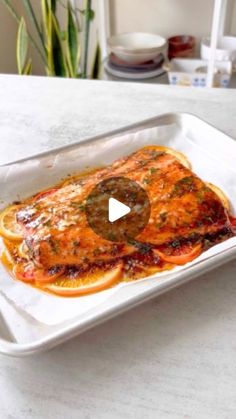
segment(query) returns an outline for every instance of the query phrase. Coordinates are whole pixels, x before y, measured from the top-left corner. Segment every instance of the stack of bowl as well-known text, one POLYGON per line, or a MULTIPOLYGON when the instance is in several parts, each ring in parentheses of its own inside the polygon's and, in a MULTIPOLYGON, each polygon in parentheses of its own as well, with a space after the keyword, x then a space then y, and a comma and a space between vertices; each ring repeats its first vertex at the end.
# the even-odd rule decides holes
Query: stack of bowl
POLYGON ((105 70, 109 73, 116 77, 131 79, 145 79, 158 76, 164 72, 162 67, 167 53, 167 43, 166 39, 158 35, 146 33, 126 33, 114 36, 108 39, 109 56, 105 61, 105 70))

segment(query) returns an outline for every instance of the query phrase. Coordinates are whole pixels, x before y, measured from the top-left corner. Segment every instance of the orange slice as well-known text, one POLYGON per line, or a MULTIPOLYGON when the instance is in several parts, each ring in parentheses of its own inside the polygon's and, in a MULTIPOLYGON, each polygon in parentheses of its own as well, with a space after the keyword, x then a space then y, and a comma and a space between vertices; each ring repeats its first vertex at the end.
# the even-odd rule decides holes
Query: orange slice
POLYGON ((14 261, 8 249, 6 247, 2 252, 1 256, 1 260, 4 266, 5 265, 8 269, 12 269, 13 264, 14 266, 14 261))
POLYGON ((23 237, 23 233, 21 227, 17 222, 16 217, 17 212, 20 210, 21 206, 17 205, 13 205, 5 209, 0 215, 0 235, 10 240, 16 241, 20 241, 23 237))
POLYGON ((63 266, 58 266, 56 267, 49 269, 51 270, 46 271, 42 269, 35 269, 35 278, 36 284, 46 284, 54 282, 57 279, 63 275, 65 271, 65 267, 63 266))
POLYGON ((166 262, 177 265, 184 265, 189 262, 190 262, 195 259, 195 258, 201 254, 202 246, 203 245, 199 244, 197 245, 187 253, 178 255, 168 255, 158 250, 153 250, 154 253, 160 256, 160 258, 166 262))
POLYGON ((182 165, 189 169, 191 169, 191 164, 186 156, 182 153, 167 147, 162 147, 160 146, 161 149, 168 154, 170 154, 174 156, 182 165))
POLYGON ((11 255, 15 255, 22 259, 29 259, 29 250, 24 240, 19 244, 18 242, 14 241, 10 241, 6 239, 3 239, 3 242, 6 248, 9 252, 11 255))
POLYGON ((80 278, 76 279, 62 278, 55 282, 44 287, 44 289, 49 291, 55 294, 66 297, 82 296, 88 294, 98 292, 110 287, 116 283, 121 277, 123 264, 119 264, 119 265, 112 269, 104 273, 98 272, 89 274, 85 276, 81 276, 80 278))
POLYGON ((147 148, 152 148, 156 150, 156 151, 165 152, 165 153, 173 155, 182 165, 189 169, 191 169, 191 164, 188 159, 184 154, 173 149, 168 147, 162 146, 147 146, 147 148))
POLYGON ((223 206, 225 207, 228 212, 230 212, 230 203, 228 198, 224 192, 218 187, 211 183, 206 183, 206 186, 214 192, 218 197, 221 201, 223 206))
POLYGON ((7 239, 3 238, 3 243, 6 249, 12 254, 15 252, 18 253, 18 249, 19 243, 15 241, 11 241, 7 239))

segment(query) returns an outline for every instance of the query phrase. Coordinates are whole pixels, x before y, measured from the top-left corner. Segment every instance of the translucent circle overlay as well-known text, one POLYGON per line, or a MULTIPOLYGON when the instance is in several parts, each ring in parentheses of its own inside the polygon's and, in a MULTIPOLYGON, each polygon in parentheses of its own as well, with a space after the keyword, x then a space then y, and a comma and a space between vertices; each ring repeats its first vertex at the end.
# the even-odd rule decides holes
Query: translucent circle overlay
POLYGON ((87 220, 89 225, 96 234, 107 240, 115 242, 126 242, 134 238, 140 234, 145 227, 149 220, 151 209, 148 196, 145 190, 134 181, 124 177, 113 177, 104 180, 96 185, 96 187, 92 190, 87 199, 85 208, 87 220), (131 210, 128 214, 113 222, 109 222, 109 199, 111 198, 115 199, 128 206, 131 210))

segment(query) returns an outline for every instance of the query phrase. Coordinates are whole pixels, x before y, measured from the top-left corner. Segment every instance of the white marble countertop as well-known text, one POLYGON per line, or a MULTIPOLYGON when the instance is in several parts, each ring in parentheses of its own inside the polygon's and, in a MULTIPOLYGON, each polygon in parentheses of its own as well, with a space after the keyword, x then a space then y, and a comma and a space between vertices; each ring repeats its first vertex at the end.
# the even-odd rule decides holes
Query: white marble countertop
MULTIPOLYGON (((50 418, 63 419, 114 419, 119 418, 134 419, 191 419, 236 419, 236 262, 233 262, 184 286, 143 305, 80 336, 46 353, 37 356, 21 359, 0 356, 0 400, 1 418, 18 419, 50 418)), ((36 78, 1 75, 0 80, 0 164, 117 128, 164 112, 179 111, 194 113, 236 138, 236 95, 234 90, 200 90, 156 85, 36 78)))

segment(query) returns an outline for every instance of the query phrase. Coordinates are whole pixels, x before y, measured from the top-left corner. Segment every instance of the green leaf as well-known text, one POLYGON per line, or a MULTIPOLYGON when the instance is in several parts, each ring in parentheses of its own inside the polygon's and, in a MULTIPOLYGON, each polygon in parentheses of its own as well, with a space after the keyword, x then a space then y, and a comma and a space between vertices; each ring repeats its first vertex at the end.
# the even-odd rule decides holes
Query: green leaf
POLYGON ((57 4, 57 0, 50 0, 51 2, 51 6, 50 4, 51 8, 51 9, 54 15, 56 14, 57 4))
POLYGON ((41 22, 44 39, 45 46, 46 52, 46 71, 48 76, 54 76, 53 56, 52 53, 52 20, 49 16, 48 0, 41 0, 41 2, 42 22, 41 22))
POLYGON ((87 19, 91 21, 94 20, 95 15, 95 11, 91 9, 84 9, 86 10, 81 10, 81 14, 86 16, 87 19))
POLYGON ((47 12, 48 15, 49 11, 52 11, 53 14, 56 15, 57 3, 58 0, 45 0, 45 4, 47 12))
POLYGON ((66 30, 62 30, 60 31, 61 35, 61 39, 62 41, 66 41, 67 39, 67 31, 66 30))
POLYGON ((60 62, 60 56, 56 57, 58 47, 58 43, 60 43, 60 30, 55 16, 52 9, 52 5, 51 0, 41 0, 42 20, 44 39, 46 50, 47 65, 46 66, 47 75, 52 76, 61 75, 61 71, 59 71, 57 61, 58 59, 60 62), (56 33, 55 27, 59 28, 58 29, 58 36, 56 33), (59 41, 58 39, 59 36, 59 41))
POLYGON ((98 79, 99 77, 101 62, 101 50, 99 45, 98 43, 96 49, 95 53, 94 62, 92 68, 92 73, 91 75, 92 79, 98 79))
POLYGON ((68 2, 68 12, 67 33, 67 59, 71 77, 75 77, 77 76, 79 57, 79 47, 78 32, 76 23, 73 16, 70 4, 70 2, 68 2))
POLYGON ((46 43, 46 47, 47 49, 48 35, 48 5, 47 0, 41 0, 41 4, 42 20, 42 25, 44 37, 44 39, 46 43))
POLYGON ((23 73, 25 75, 31 75, 32 73, 32 61, 33 60, 29 59, 26 64, 24 68, 23 73))
POLYGON ((54 71, 56 76, 67 77, 69 74, 67 67, 62 44, 60 30, 58 22, 56 16, 50 10, 49 15, 50 16, 52 23, 52 54, 54 67, 54 71))
POLYGON ((23 74, 25 65, 28 48, 28 37, 25 22, 23 18, 21 18, 18 30, 17 39, 17 47, 16 51, 17 61, 18 72, 19 74, 23 74))
POLYGON ((89 56, 89 44, 90 24, 90 17, 91 13, 90 13, 92 9, 91 8, 92 0, 86 0, 86 7, 84 12, 85 20, 84 34, 83 53, 83 61, 82 78, 87 78, 88 54, 89 56))

